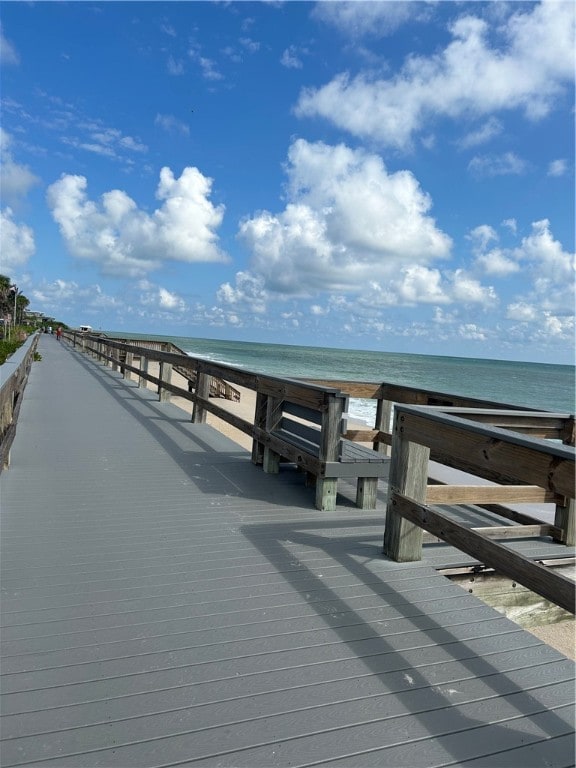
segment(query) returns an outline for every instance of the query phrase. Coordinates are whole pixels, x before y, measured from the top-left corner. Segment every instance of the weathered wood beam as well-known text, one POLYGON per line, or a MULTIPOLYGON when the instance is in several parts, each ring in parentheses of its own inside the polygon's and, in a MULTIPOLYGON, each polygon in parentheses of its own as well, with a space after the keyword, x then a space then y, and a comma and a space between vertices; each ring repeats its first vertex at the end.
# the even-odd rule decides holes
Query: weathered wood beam
POLYGON ((426 504, 457 504, 506 503, 556 503, 560 497, 552 492, 538 486, 516 485, 495 486, 479 485, 475 486, 469 485, 441 485, 436 484, 427 486, 426 504))
POLYGON ((502 543, 494 542, 484 535, 450 519, 447 515, 441 513, 402 494, 394 493, 390 501, 392 507, 398 516, 431 533, 499 572, 515 580, 559 606, 572 613, 576 613, 576 583, 566 577, 524 557, 502 543))

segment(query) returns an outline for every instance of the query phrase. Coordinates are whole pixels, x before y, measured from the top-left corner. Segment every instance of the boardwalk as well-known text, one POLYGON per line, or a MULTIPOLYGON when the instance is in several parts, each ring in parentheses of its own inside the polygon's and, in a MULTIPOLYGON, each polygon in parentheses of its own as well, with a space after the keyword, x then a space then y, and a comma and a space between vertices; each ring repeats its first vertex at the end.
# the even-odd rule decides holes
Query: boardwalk
MULTIPOLYGON (((25 395, 10 469, 2 474, 2 768, 18 765, 82 768, 86 766, 334 766, 573 766, 574 663, 437 573, 434 568, 466 562, 467 557, 445 545, 428 545, 422 563, 396 564, 381 557, 384 486, 376 514, 363 512, 341 496, 335 513, 319 513, 296 471, 269 476, 251 464, 249 454, 208 425, 193 425, 182 411, 50 337, 43 336, 25 395)), ((540 540, 517 545, 535 556, 563 556, 567 550, 540 540)))

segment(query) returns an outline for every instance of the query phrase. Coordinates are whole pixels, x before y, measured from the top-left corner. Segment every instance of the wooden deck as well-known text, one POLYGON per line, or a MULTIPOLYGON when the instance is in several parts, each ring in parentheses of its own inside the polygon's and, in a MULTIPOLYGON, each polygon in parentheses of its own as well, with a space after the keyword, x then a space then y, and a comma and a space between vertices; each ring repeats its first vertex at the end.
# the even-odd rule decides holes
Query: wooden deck
MULTIPOLYGON (((250 462, 249 454, 208 425, 196 425, 179 409, 51 337, 40 338, 42 360, 33 365, 20 416, 10 469, 2 473, 2 747, 0 765, 138 768, 169 766, 377 766, 384 768, 448 766, 574 766, 574 663, 437 573, 436 568, 467 564, 471 558, 444 544, 425 544, 423 562, 398 564, 381 556, 385 485, 381 483, 377 513, 362 512, 353 505, 354 488, 345 486, 335 513, 314 510, 313 493, 294 470, 268 476, 250 462)), ((517 541, 517 549, 536 558, 564 557, 568 549, 544 539, 517 541)))

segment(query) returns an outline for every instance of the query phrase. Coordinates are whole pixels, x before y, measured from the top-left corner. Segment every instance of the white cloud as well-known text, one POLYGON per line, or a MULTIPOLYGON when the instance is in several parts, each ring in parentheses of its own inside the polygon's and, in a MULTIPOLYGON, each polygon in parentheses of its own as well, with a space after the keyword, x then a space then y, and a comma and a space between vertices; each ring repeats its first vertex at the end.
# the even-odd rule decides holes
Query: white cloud
POLYGON ((528 340, 540 341, 548 338, 573 342, 574 326, 575 276, 575 255, 564 250, 559 242, 553 238, 548 219, 532 223, 532 233, 521 240, 521 245, 513 250, 513 256, 519 264, 525 265, 524 270, 531 281, 530 287, 523 295, 519 295, 510 301, 506 309, 506 318, 519 324, 515 329, 517 334, 528 340))
POLYGON ((474 156, 467 167, 476 175, 480 177, 491 177, 507 175, 520 175, 526 171, 526 163, 519 156, 512 152, 508 152, 500 155, 496 155, 474 156))
MULTIPOLYGON (((321 116, 357 136, 375 140, 386 146, 409 148, 415 134, 423 129, 427 120, 442 116, 452 119, 473 116, 482 116, 509 110, 522 110, 530 120, 541 118, 551 110, 555 101, 574 78, 575 9, 572 3, 546 0, 540 4, 513 10, 512 14, 496 28, 490 29, 486 20, 470 15, 462 16, 449 27, 452 39, 445 49, 428 57, 414 56, 407 59, 401 71, 391 79, 378 79, 362 73, 355 77, 341 73, 321 89, 310 88, 302 92, 296 110, 299 116, 321 116), (498 38, 500 46, 491 45, 492 38, 498 38)), ((373 6, 391 6, 393 3, 374 3, 373 6)))
POLYGON ((575 255, 564 250, 559 241, 555 240, 550 230, 550 222, 547 219, 532 223, 532 233, 523 239, 519 248, 515 249, 514 255, 517 260, 526 262, 532 274, 534 291, 544 305, 557 310, 561 306, 574 308, 575 255))
POLYGON ((181 314, 187 311, 187 306, 185 301, 175 293, 154 284, 147 280, 142 280, 138 282, 139 298, 139 303, 144 306, 153 311, 155 310, 172 313, 181 314))
POLYGON ((289 201, 284 211, 277 214, 264 211, 242 223, 239 236, 252 253, 251 270, 263 279, 266 290, 287 295, 312 295, 321 291, 361 292, 369 280, 382 280, 393 275, 404 265, 411 265, 416 259, 420 265, 449 255, 452 241, 436 225, 429 213, 432 202, 409 171, 389 173, 379 156, 346 147, 297 140, 290 148, 287 168, 289 201))
POLYGON ((476 279, 467 274, 464 270, 457 270, 451 277, 452 285, 451 295, 454 301, 465 305, 476 304, 486 308, 493 306, 497 303, 497 296, 493 286, 484 286, 476 279))
POLYGON ((413 306, 419 304, 445 305, 449 304, 474 305, 483 309, 493 307, 497 302, 497 297, 493 286, 484 286, 477 280, 462 270, 458 270, 444 274, 437 269, 432 269, 419 265, 412 265, 404 268, 384 283, 372 281, 357 302, 358 306, 371 309, 381 306, 413 306))
POLYGON ((502 123, 494 117, 491 117, 477 129, 469 133, 458 142, 459 146, 464 149, 480 145, 486 143, 502 132, 503 128, 502 123))
POLYGON ((244 309, 259 314, 263 314, 266 310, 268 296, 264 286, 264 281, 261 277, 257 277, 247 272, 238 272, 236 276, 236 288, 228 283, 221 285, 217 293, 218 301, 223 304, 234 306, 237 310, 244 309))
POLYGON ((222 222, 224 206, 215 207, 209 200, 213 180, 202 175, 197 168, 187 167, 179 178, 175 178, 170 168, 162 168, 156 196, 161 203, 152 215, 137 208, 137 204, 122 190, 113 190, 104 194, 98 203, 88 199, 86 177, 65 175, 48 188, 47 198, 50 209, 71 254, 75 257, 98 262, 103 272, 117 275, 136 276, 158 268, 165 259, 186 262, 222 262, 228 259, 218 246, 216 231, 222 222))
POLYGON ((536 306, 523 302, 516 302, 511 304, 507 307, 506 314, 507 318, 513 320, 524 322, 534 322, 538 317, 538 310, 536 306))
POLYGON ((211 81, 223 80, 223 75, 218 71, 216 62, 202 55, 200 45, 193 43, 188 52, 190 59, 199 65, 204 79, 211 81))
POLYGON ((486 274, 501 277, 506 277, 512 274, 518 273, 520 269, 518 262, 512 259, 504 249, 496 248, 477 256, 475 264, 486 274))
POLYGON ((24 224, 20 224, 14 221, 12 209, 7 208, 0 212, 0 252, 2 255, 2 271, 8 272, 25 264, 35 251, 35 244, 33 230, 28 226, 24 224))
POLYGON ((470 232, 467 236, 468 239, 472 241, 475 252, 484 251, 490 242, 498 240, 497 232, 489 225, 479 225, 470 232))
POLYGON ((259 51, 262 45, 259 42, 247 37, 244 37, 239 39, 240 44, 250 53, 255 53, 259 51))
POLYGON ((3 202, 15 205, 27 194, 32 187, 40 183, 40 179, 32 173, 27 166, 18 164, 14 161, 9 148, 12 142, 11 136, 0 127, 0 186, 3 202))
POLYGON ((292 44, 289 48, 285 49, 283 53, 280 61, 283 66, 287 68, 294 69, 301 69, 303 65, 302 61, 297 54, 296 47, 292 44))
POLYGON ((342 0, 338 2, 318 2, 315 6, 312 14, 322 21, 331 25, 347 36, 357 38, 365 36, 374 37, 381 37, 390 35, 403 24, 422 15, 422 4, 397 0, 393 2, 364 2, 356 0, 342 0))
POLYGON ((548 171, 548 176, 555 177, 560 177, 565 175, 568 169, 568 165, 566 159, 558 159, 553 161, 549 164, 548 171))
POLYGON ((157 113, 154 123, 162 128, 167 132, 174 135, 181 135, 188 136, 190 132, 189 126, 176 118, 174 115, 157 113))
POLYGON ((177 60, 172 56, 170 56, 167 63, 167 69, 170 75, 177 76, 184 74, 184 66, 182 60, 177 60))
POLYGON ((0 28, 0 63, 3 65, 10 65, 15 66, 20 63, 20 59, 16 49, 12 43, 5 37, 1 25, 0 28))
POLYGON ((485 341, 487 338, 486 331, 477 326, 478 325, 471 323, 460 325, 458 330, 458 334, 461 338, 478 341, 485 341))

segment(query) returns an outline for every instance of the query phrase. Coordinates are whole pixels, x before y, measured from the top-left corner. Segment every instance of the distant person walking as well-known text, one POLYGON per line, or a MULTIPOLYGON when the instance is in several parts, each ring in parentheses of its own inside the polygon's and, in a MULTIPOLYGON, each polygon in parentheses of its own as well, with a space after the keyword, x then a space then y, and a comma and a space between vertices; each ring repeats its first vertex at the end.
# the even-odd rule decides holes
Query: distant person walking
POLYGON ((57 340, 60 341, 62 334, 62 328, 60 327, 58 327, 56 332, 57 340))

